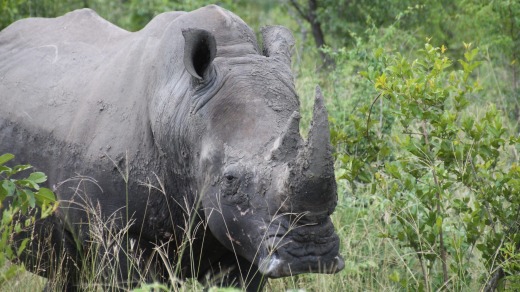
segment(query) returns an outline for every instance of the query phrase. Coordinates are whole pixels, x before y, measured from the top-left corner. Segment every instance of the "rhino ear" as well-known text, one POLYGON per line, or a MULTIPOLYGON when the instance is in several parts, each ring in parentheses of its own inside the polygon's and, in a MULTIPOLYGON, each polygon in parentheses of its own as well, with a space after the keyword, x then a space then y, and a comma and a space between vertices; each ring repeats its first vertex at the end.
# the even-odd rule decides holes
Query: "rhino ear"
POLYGON ((216 55, 216 42, 215 38, 211 32, 202 29, 189 28, 181 30, 185 40, 184 51, 184 64, 186 69, 190 75, 199 80, 204 79, 206 74, 209 70, 216 55))
POLYGON ((290 67, 291 61, 292 51, 295 43, 294 38, 291 32, 286 28, 282 26, 268 26, 263 28, 262 27, 263 45, 263 52, 266 57, 275 57, 281 60, 290 67))

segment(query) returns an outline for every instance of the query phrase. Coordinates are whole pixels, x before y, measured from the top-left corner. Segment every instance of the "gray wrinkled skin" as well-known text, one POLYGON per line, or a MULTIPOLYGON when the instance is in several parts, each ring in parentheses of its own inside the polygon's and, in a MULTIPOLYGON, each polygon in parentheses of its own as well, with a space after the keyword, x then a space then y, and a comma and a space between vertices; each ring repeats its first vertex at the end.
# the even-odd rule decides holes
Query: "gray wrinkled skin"
MULTIPOLYGON (((281 277, 310 272, 335 273, 345 266, 338 253, 339 241, 329 216, 334 210, 337 199, 326 110, 318 88, 314 116, 308 141, 304 141, 299 134, 299 104, 290 70, 291 48, 295 43, 289 31, 281 26, 267 27, 262 31, 264 48, 260 51, 254 32, 235 15, 216 6, 208 6, 192 12, 172 12, 159 15, 140 31, 131 33, 110 24, 88 9, 78 10, 54 19, 35 18, 18 21, 0 33, 0 153, 10 152, 16 155, 17 163, 29 163, 47 174, 49 187, 55 189, 61 205, 54 215, 38 223, 35 229, 36 242, 50 241, 55 254, 65 251, 62 267, 68 275, 67 289, 76 289, 78 273, 76 267, 92 240, 92 210, 99 213, 102 219, 116 218, 113 228, 121 229, 130 223, 128 238, 145 259, 151 258, 154 277, 164 280, 168 276, 163 262, 152 249, 163 244, 171 263, 182 262, 179 277, 196 277, 203 281, 224 271, 229 273, 220 281, 225 285, 247 286, 252 292, 263 286, 266 277, 281 277), (186 240, 186 222, 192 222, 191 251, 180 252, 180 247, 186 240), (189 264, 194 262, 201 265, 194 273, 189 264)), ((35 255, 37 247, 33 242, 32 250, 21 256, 31 270, 37 260, 40 267, 32 272, 53 278, 54 255, 35 255)), ((121 281, 128 281, 126 261, 121 259, 121 281)), ((122 246, 128 246, 124 236, 122 246)))

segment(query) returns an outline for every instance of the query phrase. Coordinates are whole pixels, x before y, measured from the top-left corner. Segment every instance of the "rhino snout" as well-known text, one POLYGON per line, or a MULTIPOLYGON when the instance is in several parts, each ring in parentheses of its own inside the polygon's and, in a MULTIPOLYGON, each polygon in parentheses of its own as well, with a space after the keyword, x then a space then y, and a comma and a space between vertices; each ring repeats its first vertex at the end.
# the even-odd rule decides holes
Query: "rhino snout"
POLYGON ((264 275, 271 278, 277 278, 297 275, 303 273, 324 273, 329 274, 336 273, 342 270, 345 266, 344 261, 339 255, 326 262, 319 262, 321 261, 303 263, 301 262, 291 263, 281 259, 277 255, 273 255, 264 259, 263 259, 259 267, 259 271, 264 275))
POLYGON ((344 267, 344 262, 342 258, 339 254, 339 237, 334 231, 333 223, 329 219, 321 223, 300 225, 296 224, 287 225, 290 220, 283 220, 277 224, 273 224, 270 229, 268 237, 263 243, 264 257, 260 258, 258 266, 261 273, 268 277, 276 278, 295 275, 303 273, 335 273, 341 271, 344 267))

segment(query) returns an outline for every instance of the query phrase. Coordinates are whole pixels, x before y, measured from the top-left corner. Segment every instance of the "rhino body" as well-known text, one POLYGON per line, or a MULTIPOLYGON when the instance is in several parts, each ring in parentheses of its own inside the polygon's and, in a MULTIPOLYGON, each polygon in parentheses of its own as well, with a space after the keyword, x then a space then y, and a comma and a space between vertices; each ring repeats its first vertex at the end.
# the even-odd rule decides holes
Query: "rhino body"
POLYGON ((48 175, 48 186, 54 190, 60 201, 58 211, 35 225, 31 247, 22 256, 29 270, 46 277, 65 274, 66 289, 80 289, 80 269, 96 236, 106 241, 107 231, 93 231, 95 223, 110 223, 110 229, 123 234, 119 242, 103 245, 99 256, 117 257, 121 285, 133 285, 143 280, 165 280, 173 265, 179 278, 192 277, 211 282, 223 273, 217 284, 245 287, 249 290, 260 289, 268 277, 281 277, 310 272, 332 273, 341 270, 344 264, 338 253, 339 241, 329 216, 334 210, 337 199, 326 111, 318 89, 310 134, 306 142, 299 134, 299 103, 290 69, 291 48, 294 42, 288 29, 276 26, 263 29, 263 51, 259 48, 253 31, 237 16, 217 6, 208 6, 192 12, 172 12, 159 15, 139 32, 128 32, 108 22, 89 9, 78 10, 54 19, 35 18, 18 21, 0 32, 0 153, 14 153, 18 163, 28 163, 48 175), (138 257, 137 269, 152 271, 144 276, 128 264, 126 253, 138 257))

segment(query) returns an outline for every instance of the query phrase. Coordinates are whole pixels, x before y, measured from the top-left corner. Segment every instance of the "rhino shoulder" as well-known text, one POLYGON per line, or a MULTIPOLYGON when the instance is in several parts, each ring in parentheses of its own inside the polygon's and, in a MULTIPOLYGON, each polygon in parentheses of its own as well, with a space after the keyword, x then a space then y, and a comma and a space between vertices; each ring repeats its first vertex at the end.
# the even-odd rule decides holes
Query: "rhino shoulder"
POLYGON ((122 35, 128 35, 129 32, 110 22, 98 15, 94 10, 87 8, 78 9, 68 13, 60 17, 55 18, 54 28, 58 29, 63 28, 73 33, 76 32, 88 32, 87 36, 94 39, 99 38, 99 34, 109 34, 113 36, 122 35))

